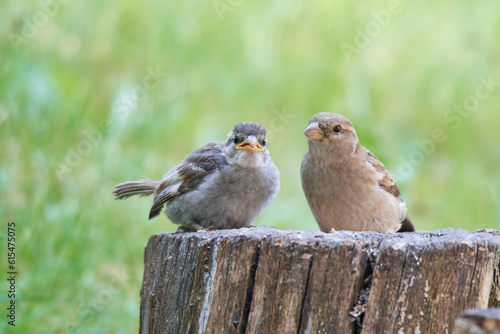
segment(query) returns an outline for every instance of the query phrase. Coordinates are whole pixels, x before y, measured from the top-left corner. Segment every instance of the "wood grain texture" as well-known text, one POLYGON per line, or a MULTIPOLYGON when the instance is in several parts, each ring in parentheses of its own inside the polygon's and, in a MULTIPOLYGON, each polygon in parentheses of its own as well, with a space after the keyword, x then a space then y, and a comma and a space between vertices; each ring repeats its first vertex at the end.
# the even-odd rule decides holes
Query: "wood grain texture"
POLYGON ((140 333, 419 333, 451 333, 454 321, 463 310, 470 308, 485 308, 498 302, 498 272, 500 236, 494 231, 471 232, 455 229, 400 234, 341 231, 333 235, 317 231, 286 231, 268 227, 236 230, 225 230, 201 233, 163 233, 151 237, 145 252, 145 268, 141 299, 140 333))
POLYGON ((386 239, 381 243, 373 278, 364 327, 367 332, 374 333, 386 331, 390 333, 445 333, 450 331, 454 320, 460 312, 467 308, 480 307, 487 307, 492 284, 494 268, 497 263, 498 240, 488 234, 473 234, 455 229, 452 234, 440 232, 395 239, 386 239))

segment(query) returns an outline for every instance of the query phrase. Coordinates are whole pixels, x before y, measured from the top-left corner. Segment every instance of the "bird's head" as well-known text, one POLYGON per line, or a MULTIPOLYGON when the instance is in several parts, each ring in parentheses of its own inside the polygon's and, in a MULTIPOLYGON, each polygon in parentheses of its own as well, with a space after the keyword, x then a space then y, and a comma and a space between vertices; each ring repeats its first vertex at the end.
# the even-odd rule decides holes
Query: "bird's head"
POLYGON ((264 126, 255 122, 244 122, 236 125, 230 133, 229 132, 224 152, 229 162, 237 164, 243 167, 260 167, 266 164, 270 158, 270 154, 267 145, 267 132, 264 126))
POLYGON ((308 138, 308 142, 310 150, 322 154, 336 154, 339 159, 354 154, 359 143, 356 132, 351 122, 345 117, 341 115, 332 113, 318 113, 312 117, 304 133, 308 138))

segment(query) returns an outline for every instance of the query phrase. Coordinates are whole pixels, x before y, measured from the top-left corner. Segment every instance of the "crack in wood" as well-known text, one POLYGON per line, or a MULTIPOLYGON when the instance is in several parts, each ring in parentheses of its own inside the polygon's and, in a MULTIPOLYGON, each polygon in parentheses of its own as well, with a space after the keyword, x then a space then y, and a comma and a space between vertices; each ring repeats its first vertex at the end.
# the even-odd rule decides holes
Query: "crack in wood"
POLYGON ((353 334, 361 334, 363 327, 363 322, 367 305, 368 303, 373 274, 375 267, 377 259, 378 254, 378 250, 370 248, 366 252, 368 253, 365 270, 363 274, 363 283, 360 288, 357 294, 356 301, 349 314, 350 321, 353 323, 353 334))
POLYGON ((243 316, 241 320, 241 324, 240 333, 242 334, 246 333, 246 330, 250 313, 253 296, 255 282, 255 278, 259 262, 260 253, 261 247, 261 243, 259 243, 257 247, 252 260, 252 264, 250 268, 250 276, 246 292, 245 302, 244 307, 243 316))

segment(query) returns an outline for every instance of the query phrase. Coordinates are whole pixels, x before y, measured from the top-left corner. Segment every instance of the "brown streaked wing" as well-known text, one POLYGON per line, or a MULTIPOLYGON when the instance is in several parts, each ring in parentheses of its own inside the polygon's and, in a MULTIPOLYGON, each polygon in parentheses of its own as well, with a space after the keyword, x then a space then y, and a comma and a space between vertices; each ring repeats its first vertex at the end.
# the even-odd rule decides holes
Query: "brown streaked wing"
POLYGON ((156 193, 150 213, 150 219, 158 215, 166 202, 179 195, 195 189, 203 181, 206 176, 214 173, 219 169, 227 165, 227 161, 222 152, 225 142, 211 142, 206 144, 189 154, 177 168, 172 173, 172 177, 168 177, 160 183, 156 189, 156 193), (180 183, 179 187, 173 191, 170 190, 170 186, 180 183))
POLYGON ((401 196, 400 191, 394 179, 384 166, 370 151, 366 150, 368 157, 368 162, 375 168, 377 172, 381 173, 383 175, 382 179, 378 180, 378 183, 380 187, 393 195, 397 197, 401 196))
POLYGON ((195 189, 203 180, 208 175, 212 174, 221 168, 222 168, 228 164, 226 159, 222 152, 225 142, 212 142, 206 144, 186 157, 182 164, 178 167, 177 172, 183 181, 178 192, 181 193, 195 189))

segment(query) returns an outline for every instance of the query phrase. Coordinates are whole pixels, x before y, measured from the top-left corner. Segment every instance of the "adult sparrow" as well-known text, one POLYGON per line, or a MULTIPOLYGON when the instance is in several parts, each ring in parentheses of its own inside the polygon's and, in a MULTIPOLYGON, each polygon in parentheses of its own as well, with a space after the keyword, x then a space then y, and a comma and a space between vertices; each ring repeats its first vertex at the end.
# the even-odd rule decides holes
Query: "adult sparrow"
POLYGON ((209 228, 222 229, 239 228, 249 226, 275 197, 280 187, 278 170, 271 158, 267 143, 267 132, 264 126, 255 122, 244 122, 235 126, 228 136, 226 141, 209 142, 188 155, 181 163, 165 174, 161 181, 149 180, 127 182, 116 185, 113 193, 118 200, 134 195, 146 196, 155 194, 149 217, 151 219, 159 215, 165 204, 167 217, 174 223, 180 225, 183 230, 200 230, 209 228))
POLYGON ((303 158, 301 168, 302 187, 312 212, 321 230, 327 232, 334 230, 372 231, 383 232, 407 232, 415 230, 413 225, 406 215, 407 210, 396 182, 380 161, 369 151, 360 145, 356 132, 351 122, 342 115, 330 113, 318 113, 312 117, 309 124, 304 133, 308 138, 308 149, 303 158))

